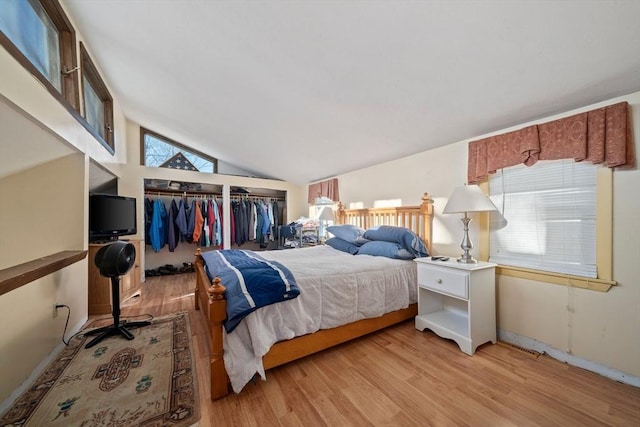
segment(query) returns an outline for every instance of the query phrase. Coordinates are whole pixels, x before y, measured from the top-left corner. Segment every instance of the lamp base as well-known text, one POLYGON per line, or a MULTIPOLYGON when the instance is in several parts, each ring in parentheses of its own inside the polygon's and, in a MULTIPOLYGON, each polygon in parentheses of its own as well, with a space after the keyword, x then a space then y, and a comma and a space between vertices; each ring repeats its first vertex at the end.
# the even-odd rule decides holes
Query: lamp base
POLYGON ((470 254, 466 253, 464 254, 462 254, 457 260, 458 263, 471 264, 476 264, 478 261, 471 256, 470 254))
POLYGON ((473 247, 473 245, 469 237, 469 222, 472 220, 467 215, 465 211, 465 216, 461 219, 463 223, 464 227, 464 234, 462 242, 460 246, 463 251, 460 258, 457 259, 457 262, 461 263, 470 264, 476 264, 478 260, 476 260, 471 256, 470 251, 473 247))

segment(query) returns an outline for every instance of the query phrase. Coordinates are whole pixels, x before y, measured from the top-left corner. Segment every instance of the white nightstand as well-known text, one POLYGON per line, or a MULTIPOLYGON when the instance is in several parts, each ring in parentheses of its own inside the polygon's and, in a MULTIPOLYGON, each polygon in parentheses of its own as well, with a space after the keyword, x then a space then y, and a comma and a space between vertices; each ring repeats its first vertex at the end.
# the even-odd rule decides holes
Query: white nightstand
POLYGON ((418 293, 418 314, 415 319, 415 327, 419 330, 429 329, 442 337, 454 340, 465 354, 473 355, 478 346, 489 341, 496 344, 495 275, 495 264, 484 262, 473 264, 462 264, 451 258, 447 261, 432 261, 430 257, 414 259, 417 263, 418 293))

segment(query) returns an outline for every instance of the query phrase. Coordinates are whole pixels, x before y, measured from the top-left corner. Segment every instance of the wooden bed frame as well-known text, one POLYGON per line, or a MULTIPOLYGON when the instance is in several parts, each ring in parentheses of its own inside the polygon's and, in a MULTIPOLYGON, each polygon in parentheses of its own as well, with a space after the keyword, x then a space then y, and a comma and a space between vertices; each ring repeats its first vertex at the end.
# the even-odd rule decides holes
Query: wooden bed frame
MULTIPOLYGON (((309 355, 414 317, 417 313, 417 304, 412 304, 407 308, 392 312, 377 318, 365 319, 338 327, 324 330, 276 343, 263 358, 263 365, 266 370, 309 355)), ((196 281, 195 296, 195 308, 204 314, 210 336, 210 377, 211 399, 215 400, 227 395, 230 390, 230 384, 225 368, 223 356, 223 322, 226 317, 226 302, 224 298, 225 287, 221 284, 219 278, 215 278, 211 285, 205 271, 200 249, 198 247, 195 258, 196 281)), ((413 231, 423 239, 430 253, 431 251, 431 229, 433 214, 432 201, 426 192, 419 206, 358 209, 345 209, 341 202, 337 214, 337 223, 357 225, 365 229, 377 225, 389 225, 406 227, 413 231)))

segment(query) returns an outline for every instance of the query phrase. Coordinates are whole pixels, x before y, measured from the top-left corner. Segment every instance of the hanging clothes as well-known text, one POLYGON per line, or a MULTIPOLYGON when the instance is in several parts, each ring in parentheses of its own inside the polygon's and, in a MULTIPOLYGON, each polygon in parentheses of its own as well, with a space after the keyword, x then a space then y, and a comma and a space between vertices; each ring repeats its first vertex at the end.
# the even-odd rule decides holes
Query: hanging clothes
POLYGON ((248 241, 255 241, 255 203, 249 201, 248 206, 248 241))
POLYGON ((272 202, 273 205, 272 210, 273 208, 274 226, 274 230, 277 230, 280 225, 282 225, 280 214, 279 202, 277 201, 273 201, 275 202, 272 202))
POLYGON ((231 203, 231 208, 230 215, 232 219, 231 229, 231 245, 239 244, 239 232, 238 228, 239 222, 239 201, 235 201, 231 203))
POLYGON ((206 223, 206 216, 207 218, 206 207, 207 205, 206 200, 201 200, 200 203, 200 210, 202 218, 202 222, 200 238, 197 244, 202 247, 206 247, 206 237, 205 233, 206 223))
POLYGON ((144 201, 144 211, 145 233, 145 244, 151 245, 150 229, 153 216, 153 206, 154 202, 147 196, 144 201))
POLYGON ((215 215, 213 202, 211 198, 207 200, 207 219, 205 227, 206 227, 208 231, 207 238, 208 239, 207 246, 214 245, 215 247, 215 215))
POLYGON ((200 201, 196 199, 194 207, 195 212, 194 217, 194 225, 192 237, 192 242, 196 244, 200 244, 200 237, 202 233, 202 228, 204 220, 202 214, 200 201))
POLYGON ((275 224, 274 218, 273 205, 270 201, 267 204, 267 211, 270 223, 268 235, 269 235, 269 240, 271 241, 275 240, 273 239, 274 231, 274 222, 275 224))
POLYGON ((180 242, 190 241, 187 238, 188 232, 189 222, 189 208, 187 200, 183 198, 180 199, 178 211, 175 221, 175 224, 179 230, 180 242))
MULTIPOLYGON (((218 247, 223 245, 223 226, 224 228, 223 219, 223 204, 222 202, 218 204, 217 209, 218 209, 216 215, 217 215, 216 222, 216 237, 218 247)), ((215 200, 214 198, 214 203, 218 203, 215 200)))
POLYGON ((153 216, 150 228, 151 245, 154 252, 159 252, 166 243, 167 219, 167 212, 163 201, 158 198, 154 203, 153 212, 153 216))
POLYGON ((167 235, 167 239, 168 247, 170 252, 174 252, 179 242, 180 231, 175 222, 178 216, 179 210, 176 201, 172 198, 170 205, 168 219, 167 235))
POLYGON ((193 234, 195 229, 196 219, 196 199, 192 200, 189 214, 189 218, 187 232, 187 241, 190 243, 194 242, 193 241, 193 234))

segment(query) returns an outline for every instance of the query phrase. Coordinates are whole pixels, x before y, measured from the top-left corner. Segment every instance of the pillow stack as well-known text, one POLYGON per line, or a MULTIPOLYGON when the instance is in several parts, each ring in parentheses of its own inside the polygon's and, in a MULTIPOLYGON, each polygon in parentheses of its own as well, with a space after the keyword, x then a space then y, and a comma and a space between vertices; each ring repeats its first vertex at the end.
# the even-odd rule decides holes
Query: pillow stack
POLYGON ((336 237, 328 239, 326 243, 334 248, 351 254, 381 256, 397 259, 409 259, 428 256, 428 251, 422 239, 409 229, 403 227, 389 226, 380 226, 365 230, 359 227, 351 225, 334 225, 326 229, 336 237))
POLYGON ((359 227, 346 224, 348 225, 335 225, 327 227, 327 231, 331 233, 334 237, 327 240, 325 243, 335 249, 355 255, 358 253, 359 247, 356 243, 357 239, 361 237, 364 234, 365 230, 359 227))

